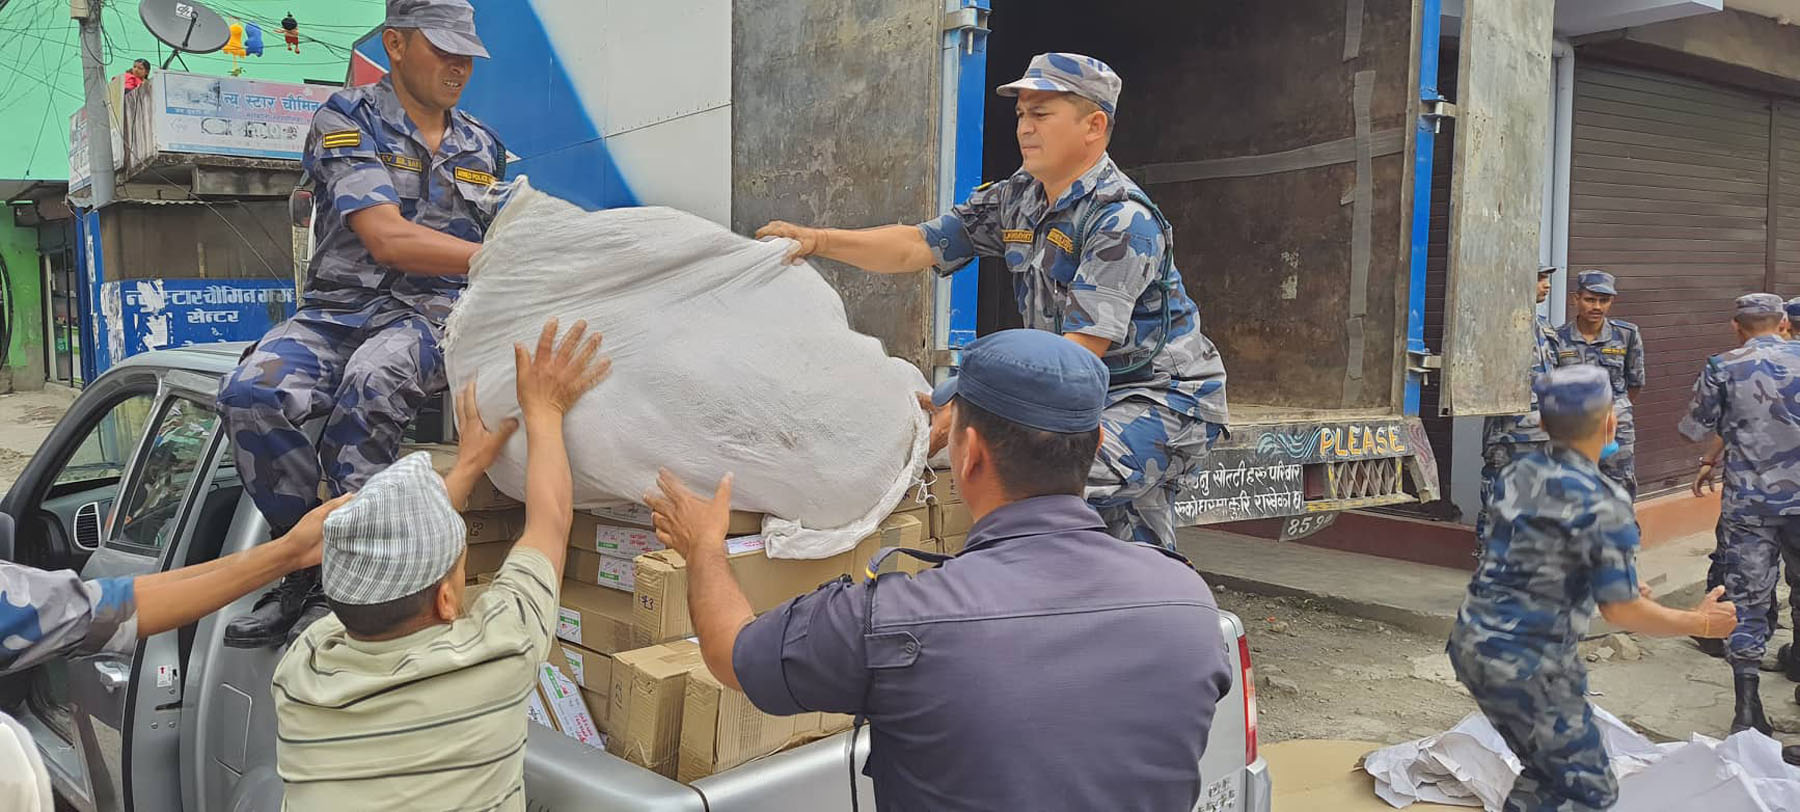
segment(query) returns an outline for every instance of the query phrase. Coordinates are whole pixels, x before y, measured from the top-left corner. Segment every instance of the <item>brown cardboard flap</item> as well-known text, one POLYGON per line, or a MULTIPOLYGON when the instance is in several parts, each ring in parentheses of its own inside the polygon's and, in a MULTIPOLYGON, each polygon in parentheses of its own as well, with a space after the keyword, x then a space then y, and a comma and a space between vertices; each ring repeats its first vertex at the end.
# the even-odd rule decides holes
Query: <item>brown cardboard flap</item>
POLYGON ((682 718, 689 671, 703 667, 699 646, 691 641, 681 641, 615 654, 609 712, 609 723, 613 729, 606 748, 610 752, 671 779, 677 774, 682 718))
POLYGON ((561 586, 557 632, 558 638, 600 654, 611 654, 632 649, 632 594, 565 579, 561 586))
POLYGON ((523 510, 510 510, 474 512, 466 512, 461 514, 468 531, 467 544, 474 545, 505 543, 516 541, 523 529, 525 519, 523 510))

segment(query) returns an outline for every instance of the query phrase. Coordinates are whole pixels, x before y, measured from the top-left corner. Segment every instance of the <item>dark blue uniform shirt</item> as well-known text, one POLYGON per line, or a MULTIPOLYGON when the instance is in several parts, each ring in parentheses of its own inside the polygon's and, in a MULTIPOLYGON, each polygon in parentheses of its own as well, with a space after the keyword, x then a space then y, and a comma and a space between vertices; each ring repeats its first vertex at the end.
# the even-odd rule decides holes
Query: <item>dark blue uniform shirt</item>
POLYGON ((884 574, 876 590, 872 631, 865 637, 867 584, 832 583, 770 611, 743 629, 734 648, 734 671, 749 699, 766 713, 821 711, 868 714, 872 748, 866 767, 883 812, 914 810, 1188 810, 1203 787, 1198 767, 1219 697, 1229 690, 1231 678, 1214 598, 1202 578, 1183 564, 1151 548, 1111 538, 1097 512, 1076 496, 1045 496, 1005 505, 974 524, 962 555, 918 575, 884 574))

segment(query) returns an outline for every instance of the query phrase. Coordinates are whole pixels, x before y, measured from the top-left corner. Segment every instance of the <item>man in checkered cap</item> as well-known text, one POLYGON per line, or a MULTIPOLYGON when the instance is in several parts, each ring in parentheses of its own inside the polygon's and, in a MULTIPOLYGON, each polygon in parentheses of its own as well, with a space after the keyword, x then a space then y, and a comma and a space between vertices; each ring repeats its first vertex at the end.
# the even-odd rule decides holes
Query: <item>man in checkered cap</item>
POLYGON ((490 432, 476 412, 473 383, 460 393, 457 405, 460 445, 457 463, 448 476, 438 477, 424 452, 410 455, 369 478, 353 500, 326 520, 321 580, 332 614, 308 626, 277 666, 272 687, 279 728, 277 763, 289 809, 524 809, 523 768, 527 700, 534 689, 536 668, 547 656, 572 513, 572 484, 562 425, 566 411, 610 370, 610 360, 598 355, 599 334, 584 339, 585 323, 577 323, 559 345, 555 320, 545 325, 535 353, 514 347, 520 419, 509 419, 490 432), (474 485, 522 421, 528 444, 525 529, 488 589, 464 607, 466 528, 458 513, 474 485))

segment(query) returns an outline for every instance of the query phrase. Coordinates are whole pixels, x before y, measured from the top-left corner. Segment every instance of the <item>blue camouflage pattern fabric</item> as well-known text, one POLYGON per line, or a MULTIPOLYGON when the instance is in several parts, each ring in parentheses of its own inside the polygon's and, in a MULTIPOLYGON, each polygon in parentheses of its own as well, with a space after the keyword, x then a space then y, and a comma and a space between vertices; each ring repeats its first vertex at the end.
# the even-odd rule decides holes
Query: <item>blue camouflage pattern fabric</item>
POLYGON ((1576 651, 1599 604, 1631 601, 1638 598, 1635 553, 1640 539, 1631 503, 1623 487, 1603 474, 1595 462, 1560 443, 1550 442, 1543 451, 1525 456, 1503 471, 1493 487, 1493 527, 1446 647, 1458 676, 1524 766, 1507 800, 1505 810, 1604 810, 1616 800, 1617 787, 1586 701, 1586 671, 1576 651))
MULTIPOLYGON (((1523 414, 1490 416, 1484 420, 1483 465, 1481 472, 1481 502, 1483 507, 1477 516, 1475 530, 1478 541, 1485 536, 1488 519, 1486 506, 1491 494, 1493 482, 1503 468, 1519 457, 1541 449, 1549 437, 1542 431, 1537 391, 1534 385, 1530 395, 1529 410, 1523 414)), ((1539 315, 1535 320, 1533 360, 1528 372, 1528 380, 1534 381, 1554 368, 1556 363, 1556 331, 1544 317, 1539 315)))
POLYGON ((47 571, 7 562, 0 562, 0 674, 23 670, 68 653, 90 654, 100 652, 123 653, 131 651, 137 642, 137 618, 133 577, 115 577, 84 581, 71 570, 47 571))
MULTIPOLYGON (((1006 180, 981 187, 947 214, 917 226, 933 254, 936 272, 948 277, 979 256, 1003 258, 1012 274, 1016 301, 1026 328, 1099 337, 1111 342, 1104 359, 1115 370, 1148 356, 1151 362, 1131 374, 1112 378, 1107 409, 1115 423, 1130 424, 1152 405, 1187 420, 1222 426, 1228 423, 1225 367, 1216 346, 1202 333, 1198 309, 1186 291, 1178 269, 1170 262, 1168 279, 1159 279, 1165 251, 1172 251, 1173 235, 1145 205, 1129 198, 1137 187, 1105 155, 1054 202, 1047 200, 1043 184, 1022 169, 1006 180), (1075 235, 1076 226, 1091 209, 1089 234, 1075 235), (1166 336, 1163 327, 1165 289, 1170 317, 1166 336)), ((1189 458, 1203 458, 1209 448, 1204 438, 1220 436, 1218 430, 1197 429, 1173 431, 1169 436, 1191 444, 1180 449, 1189 458)), ((1116 475, 1097 466, 1089 481, 1109 481, 1116 475)))
POLYGON ((466 283, 465 278, 410 275, 378 264, 345 219, 352 213, 378 205, 394 203, 411 222, 469 241, 481 241, 500 198, 489 191, 502 179, 504 149, 491 131, 459 110, 452 113, 437 153, 429 153, 400 104, 388 79, 376 84, 337 92, 315 116, 303 164, 319 185, 315 223, 316 250, 309 265, 302 302, 294 316, 270 329, 222 383, 218 401, 248 493, 276 533, 285 532, 318 502, 321 480, 334 495, 357 489, 370 476, 395 460, 403 431, 424 403, 447 387, 441 348, 443 322, 466 283), (305 427, 322 419, 315 443, 305 427))
POLYGON ((1800 345, 1771 334, 1752 338, 1738 348, 1711 357, 1695 384, 1689 411, 1678 426, 1684 437, 1697 442, 1716 432, 1723 440, 1720 541, 1717 557, 1720 583, 1726 587, 1726 598, 1738 606, 1738 622, 1726 643, 1727 659, 1738 673, 1755 673, 1773 628, 1770 620, 1781 559, 1794 557, 1800 548, 1800 345))
POLYGON ((1775 335, 1755 336, 1737 348, 1711 357, 1696 380, 1688 412, 1677 427, 1684 437, 1696 443, 1715 433, 1724 440, 1725 453, 1722 466, 1721 513, 1728 515, 1800 515, 1800 345, 1775 335))
POLYGON ((1595 365, 1606 370, 1612 381, 1618 425, 1616 437, 1620 450, 1601 462, 1601 469, 1610 477, 1624 486, 1628 494, 1635 499, 1637 488, 1635 473, 1635 423, 1633 405, 1627 392, 1644 387, 1647 377, 1644 345, 1638 327, 1633 323, 1607 318, 1595 340, 1590 341, 1582 334, 1573 319, 1558 327, 1555 334, 1556 366, 1595 365))
POLYGON ((1199 422, 1146 399, 1134 399, 1116 404, 1102 412, 1102 442, 1095 462, 1089 473, 1084 497, 1106 523, 1108 533, 1120 539, 1175 549, 1176 500, 1223 431, 1218 424, 1199 422))

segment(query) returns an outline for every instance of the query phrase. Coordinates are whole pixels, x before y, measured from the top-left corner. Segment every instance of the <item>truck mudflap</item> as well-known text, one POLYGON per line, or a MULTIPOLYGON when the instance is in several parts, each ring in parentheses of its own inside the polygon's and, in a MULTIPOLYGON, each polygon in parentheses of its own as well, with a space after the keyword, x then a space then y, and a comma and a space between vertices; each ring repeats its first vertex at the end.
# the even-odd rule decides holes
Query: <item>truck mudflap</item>
POLYGON ((1179 524, 1192 525, 1326 513, 1386 505, 1433 501, 1440 498, 1436 461, 1420 420, 1414 416, 1362 420, 1260 424, 1233 428, 1230 437, 1214 448, 1204 465, 1188 477, 1175 504, 1179 524))

